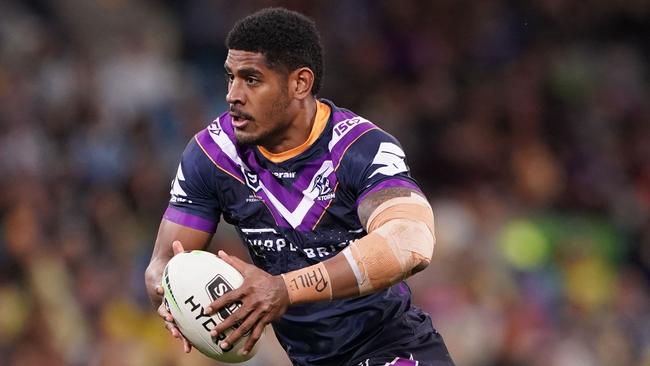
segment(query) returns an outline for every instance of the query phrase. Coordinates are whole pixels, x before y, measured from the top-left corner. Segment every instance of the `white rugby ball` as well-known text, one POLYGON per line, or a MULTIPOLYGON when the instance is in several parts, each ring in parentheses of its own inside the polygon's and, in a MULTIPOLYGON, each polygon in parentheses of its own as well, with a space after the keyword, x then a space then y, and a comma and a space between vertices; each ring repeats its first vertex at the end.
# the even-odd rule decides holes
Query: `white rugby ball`
POLYGON ((243 362, 254 356, 257 350, 258 341, 253 349, 245 356, 239 355, 238 351, 243 347, 250 333, 246 334, 228 349, 222 349, 219 345, 222 340, 233 331, 232 327, 227 330, 216 338, 211 337, 210 331, 241 306, 239 302, 231 304, 225 308, 221 309, 211 316, 206 315, 204 311, 207 306, 222 295, 242 285, 243 277, 236 269, 210 252, 195 250, 175 255, 167 264, 162 279, 162 286, 164 290, 164 298, 176 324, 184 336, 195 348, 208 357, 222 362, 233 363, 243 362))

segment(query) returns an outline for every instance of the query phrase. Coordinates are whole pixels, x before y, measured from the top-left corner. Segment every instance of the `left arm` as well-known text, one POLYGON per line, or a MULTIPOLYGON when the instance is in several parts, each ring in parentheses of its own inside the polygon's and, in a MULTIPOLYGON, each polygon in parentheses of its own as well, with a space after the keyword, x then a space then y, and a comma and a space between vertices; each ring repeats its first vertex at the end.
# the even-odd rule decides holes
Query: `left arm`
POLYGON ((278 276, 272 276, 256 267, 220 252, 220 257, 241 272, 245 279, 244 284, 239 288, 226 294, 208 306, 206 312, 210 314, 236 300, 243 302, 241 308, 213 329, 212 335, 216 336, 238 322, 243 323, 225 339, 226 347, 251 329, 252 333, 242 351, 248 352, 259 338, 267 324, 283 315, 289 305, 354 297, 378 291, 390 286, 425 268, 430 262, 435 241, 433 214, 430 206, 421 193, 413 189, 393 187, 371 193, 360 203, 357 213, 368 234, 350 245, 342 252, 323 262, 278 276))
POLYGON ((346 298, 364 295, 384 289, 427 267, 431 259, 435 240, 433 225, 433 213, 427 200, 418 192, 409 188, 399 188, 395 187, 381 190, 368 195, 360 204, 357 213, 368 234, 350 245, 339 254, 321 263, 282 275, 288 291, 291 304, 346 298), (328 286, 323 286, 323 282, 329 282, 328 286))

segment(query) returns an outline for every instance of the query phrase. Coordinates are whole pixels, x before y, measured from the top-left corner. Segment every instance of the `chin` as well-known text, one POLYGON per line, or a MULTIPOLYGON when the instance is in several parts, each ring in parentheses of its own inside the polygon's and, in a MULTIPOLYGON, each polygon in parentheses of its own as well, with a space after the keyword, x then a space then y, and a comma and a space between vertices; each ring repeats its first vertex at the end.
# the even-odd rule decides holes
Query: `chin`
POLYGON ((239 130, 235 129, 235 137, 238 144, 243 145, 259 145, 261 139, 260 136, 256 136, 256 135, 239 130))

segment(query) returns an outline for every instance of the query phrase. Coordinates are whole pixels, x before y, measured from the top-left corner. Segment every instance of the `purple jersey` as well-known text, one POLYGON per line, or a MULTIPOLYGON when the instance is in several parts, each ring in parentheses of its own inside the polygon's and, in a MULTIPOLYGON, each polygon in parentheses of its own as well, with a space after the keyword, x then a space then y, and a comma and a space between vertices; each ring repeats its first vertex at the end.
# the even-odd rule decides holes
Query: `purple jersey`
MULTIPOLYGON (((419 190, 415 181, 410 177, 403 150, 394 138, 367 120, 326 100, 321 100, 330 106, 331 113, 325 129, 314 143, 304 152, 283 162, 275 163, 269 160, 254 146, 237 145, 230 117, 226 112, 194 137, 187 146, 172 185, 170 205, 165 213, 165 219, 199 230, 214 232, 220 216, 236 227, 255 264, 269 273, 275 275, 312 265, 336 255, 351 242, 367 235, 357 215, 358 204, 370 192, 389 187, 406 187, 419 190)), ((431 329, 429 318, 410 306, 410 289, 402 282, 385 290, 359 298, 291 306, 283 317, 273 324, 277 337, 294 363, 304 365, 337 365, 356 358, 374 346, 405 342, 431 329), (403 320, 405 313, 413 313, 407 320, 403 320)))

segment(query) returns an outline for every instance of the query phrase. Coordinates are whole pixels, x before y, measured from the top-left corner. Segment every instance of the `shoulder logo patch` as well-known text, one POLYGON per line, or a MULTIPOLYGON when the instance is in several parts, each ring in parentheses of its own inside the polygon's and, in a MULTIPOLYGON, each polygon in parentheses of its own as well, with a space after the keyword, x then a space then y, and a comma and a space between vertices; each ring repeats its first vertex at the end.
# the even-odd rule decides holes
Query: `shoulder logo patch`
POLYGON ((387 176, 392 176, 409 171, 405 161, 405 154, 399 146, 393 143, 387 142, 382 142, 379 147, 377 152, 372 162, 372 165, 381 165, 368 177, 371 178, 377 174, 381 174, 387 176))

